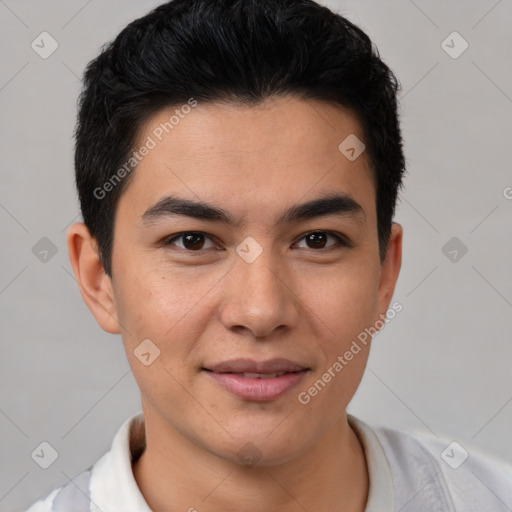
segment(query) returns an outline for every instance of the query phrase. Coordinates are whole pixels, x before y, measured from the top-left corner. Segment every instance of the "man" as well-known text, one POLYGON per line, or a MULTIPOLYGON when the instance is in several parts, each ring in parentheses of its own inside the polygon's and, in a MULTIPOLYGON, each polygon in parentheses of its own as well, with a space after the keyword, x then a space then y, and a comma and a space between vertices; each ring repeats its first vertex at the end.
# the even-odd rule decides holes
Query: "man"
POLYGON ((130 24, 87 68, 76 136, 76 178, 84 222, 73 225, 68 232, 69 257, 83 297, 102 329, 121 335, 130 365, 141 392, 143 413, 127 420, 114 439, 111 451, 85 472, 32 507, 29 512, 99 510, 103 512, 176 511, 422 511, 506 511, 512 504, 512 476, 474 454, 456 470, 441 462, 440 454, 446 444, 385 429, 373 429, 345 412, 363 376, 372 337, 401 306, 391 302, 401 263, 402 227, 392 221, 405 167, 397 111, 397 82, 364 33, 347 20, 309 0, 173 0, 130 24))

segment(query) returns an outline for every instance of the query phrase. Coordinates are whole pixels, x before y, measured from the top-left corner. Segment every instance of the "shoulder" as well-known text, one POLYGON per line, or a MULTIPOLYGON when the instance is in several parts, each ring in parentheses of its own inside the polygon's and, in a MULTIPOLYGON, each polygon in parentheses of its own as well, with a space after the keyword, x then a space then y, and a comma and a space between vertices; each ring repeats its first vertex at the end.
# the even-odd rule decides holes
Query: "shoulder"
POLYGON ((408 433, 388 428, 373 429, 383 448, 391 470, 397 499, 402 500, 405 507, 408 502, 421 501, 427 503, 444 500, 453 511, 474 512, 485 510, 492 510, 496 512, 509 511, 512 506, 512 467, 469 444, 437 438, 426 434, 408 433), (410 489, 414 489, 414 494, 410 493, 410 489))
POLYGON ((112 442, 111 449, 100 458, 96 463, 62 486, 52 491, 48 496, 32 505, 26 512, 90 512, 94 510, 122 510, 126 512, 133 510, 148 510, 135 482, 131 467, 132 458, 139 456, 145 445, 145 436, 143 414, 137 413, 127 419, 118 430, 112 442))
POLYGON ((50 493, 47 497, 43 499, 38 501, 28 508, 26 512, 51 512, 53 507, 53 502, 55 497, 59 492, 63 487, 56 489, 50 493))
POLYGON ((33 504, 26 512, 62 512, 69 511, 71 506, 75 512, 90 512, 90 489, 91 469, 80 474, 67 484, 58 488, 53 491, 45 498, 33 504))

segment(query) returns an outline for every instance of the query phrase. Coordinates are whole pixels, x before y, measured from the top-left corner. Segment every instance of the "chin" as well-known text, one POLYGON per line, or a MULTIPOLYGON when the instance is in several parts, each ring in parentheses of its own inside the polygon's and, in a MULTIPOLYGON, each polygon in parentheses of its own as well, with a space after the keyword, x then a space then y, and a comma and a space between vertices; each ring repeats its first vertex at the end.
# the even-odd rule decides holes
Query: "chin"
POLYGON ((236 465, 250 467, 264 467, 277 466, 293 460, 308 449, 308 445, 302 431, 299 439, 296 432, 284 431, 278 433, 274 430, 281 420, 273 423, 272 428, 255 429, 254 424, 247 425, 245 430, 239 425, 239 435, 225 438, 210 451, 236 465))

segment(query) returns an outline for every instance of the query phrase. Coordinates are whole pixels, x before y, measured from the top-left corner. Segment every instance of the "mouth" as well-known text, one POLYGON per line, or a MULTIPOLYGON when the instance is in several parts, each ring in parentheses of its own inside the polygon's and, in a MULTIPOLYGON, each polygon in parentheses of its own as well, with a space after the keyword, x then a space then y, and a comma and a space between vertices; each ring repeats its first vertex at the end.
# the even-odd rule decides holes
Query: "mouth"
POLYGON ((224 372, 229 374, 241 376, 245 378, 256 379, 265 379, 281 377, 282 376, 289 372, 271 373, 250 373, 246 372, 242 373, 238 373, 224 372))
POLYGON ((297 385, 311 369, 304 365, 284 359, 274 359, 260 362, 244 359, 237 359, 206 367, 201 368, 207 377, 211 378, 219 385, 232 394, 244 400, 260 402, 274 400, 280 397, 297 385))

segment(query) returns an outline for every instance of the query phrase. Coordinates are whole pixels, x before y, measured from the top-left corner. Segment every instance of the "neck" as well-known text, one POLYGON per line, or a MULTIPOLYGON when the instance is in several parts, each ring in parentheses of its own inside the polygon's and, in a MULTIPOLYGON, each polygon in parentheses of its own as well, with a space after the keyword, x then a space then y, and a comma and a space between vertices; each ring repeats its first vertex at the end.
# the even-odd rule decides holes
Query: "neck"
POLYGON ((340 512, 364 512, 369 484, 364 452, 360 442, 344 415, 335 423, 327 433, 301 455, 286 463, 270 466, 241 466, 214 454, 183 436, 155 415, 147 415, 145 410, 146 449, 133 466, 133 472, 138 485, 149 507, 155 512, 174 510, 205 512, 229 511, 260 512, 264 510, 268 512, 318 512, 328 510, 340 512))

